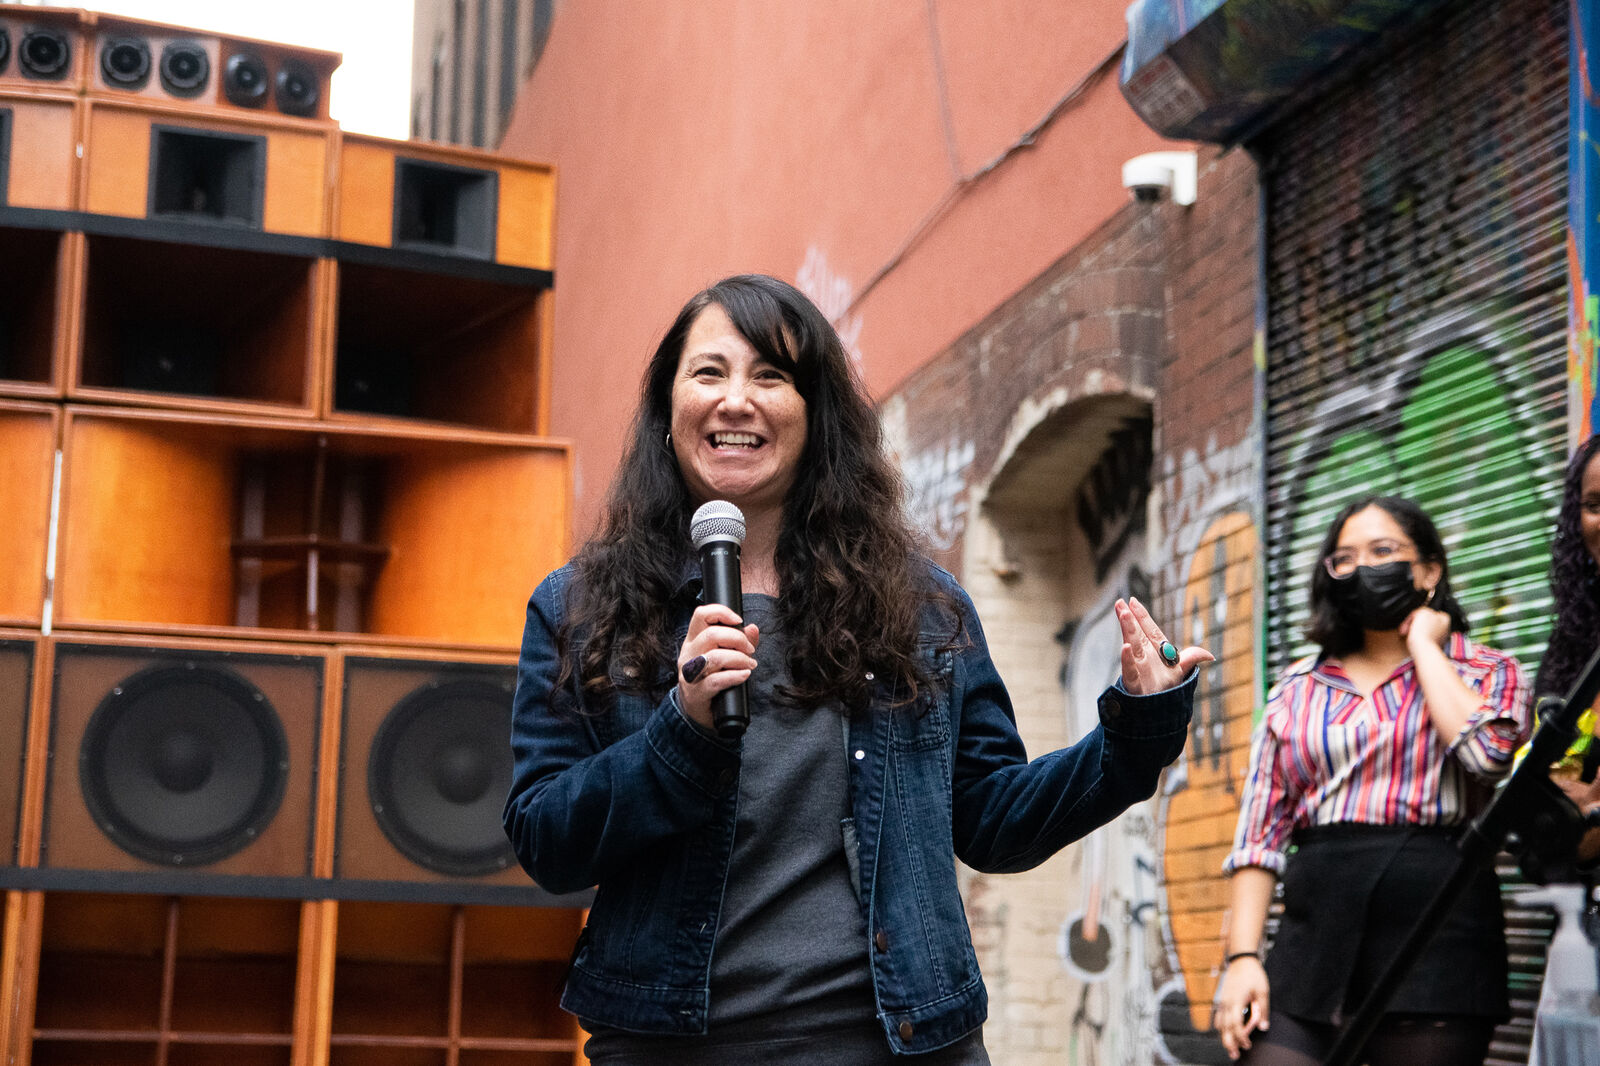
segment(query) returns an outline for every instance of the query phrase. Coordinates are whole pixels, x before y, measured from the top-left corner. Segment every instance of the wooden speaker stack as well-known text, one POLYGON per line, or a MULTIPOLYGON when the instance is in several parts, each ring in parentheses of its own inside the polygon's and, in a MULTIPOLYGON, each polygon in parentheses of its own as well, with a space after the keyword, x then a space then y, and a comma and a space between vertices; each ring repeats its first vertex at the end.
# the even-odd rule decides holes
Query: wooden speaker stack
POLYGON ((0 453, 0 1041, 8 1063, 554 1065, 581 1061, 578 1030, 555 1003, 586 901, 545 896, 518 868, 498 825, 509 776, 509 706, 526 593, 567 555, 570 453, 547 437, 553 178, 551 169, 484 153, 344 134, 328 116, 326 91, 338 56, 86 12, 0 4, 0 453))

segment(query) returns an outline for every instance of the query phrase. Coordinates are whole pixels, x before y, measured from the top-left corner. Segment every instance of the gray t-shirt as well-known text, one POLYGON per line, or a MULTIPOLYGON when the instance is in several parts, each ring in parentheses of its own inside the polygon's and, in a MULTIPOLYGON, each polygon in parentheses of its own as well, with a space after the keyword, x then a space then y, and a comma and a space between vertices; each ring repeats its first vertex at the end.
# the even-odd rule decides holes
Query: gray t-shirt
POLYGON ((825 1061, 846 1066, 896 1062, 987 1064, 979 1033, 940 1054, 903 1059, 893 1055, 876 1017, 864 921, 845 857, 841 822, 849 816, 848 769, 838 706, 799 707, 780 698, 776 689, 788 683, 787 646, 771 596, 745 595, 744 618, 760 627, 761 641, 748 693, 752 719, 743 740, 735 837, 711 967, 709 1036, 701 1038, 650 1037, 601 1029, 585 1049, 595 1064, 650 1063, 739 1064, 825 1061))

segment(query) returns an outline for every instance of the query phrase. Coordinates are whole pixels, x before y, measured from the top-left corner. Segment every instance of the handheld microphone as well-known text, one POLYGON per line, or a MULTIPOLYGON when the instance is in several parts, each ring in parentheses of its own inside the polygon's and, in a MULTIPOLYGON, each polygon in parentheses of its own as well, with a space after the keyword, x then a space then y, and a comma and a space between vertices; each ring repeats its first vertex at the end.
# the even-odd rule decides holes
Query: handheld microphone
MULTIPOLYGON (((727 606, 742 618, 740 549, 746 533, 744 517, 736 506, 726 501, 712 500, 699 507, 691 520, 691 537, 700 559, 703 585, 703 602, 727 606)), ((749 723, 746 684, 742 684, 715 694, 712 699, 713 724, 718 735, 726 739, 736 739, 744 733, 749 723)))

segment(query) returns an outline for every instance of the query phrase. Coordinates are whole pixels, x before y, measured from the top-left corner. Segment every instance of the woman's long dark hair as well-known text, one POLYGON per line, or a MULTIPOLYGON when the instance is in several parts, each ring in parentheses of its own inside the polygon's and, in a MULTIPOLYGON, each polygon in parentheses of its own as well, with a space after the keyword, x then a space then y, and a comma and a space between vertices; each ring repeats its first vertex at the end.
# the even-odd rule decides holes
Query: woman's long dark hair
POLYGON ((787 495, 774 559, 780 586, 776 609, 789 642, 790 698, 806 706, 836 699, 851 707, 864 704, 872 686, 869 676, 902 682, 901 697, 908 700, 924 677, 915 657, 921 610, 930 599, 948 605, 916 562, 916 539, 905 519, 902 481, 884 451, 880 427, 836 331, 808 298, 787 283, 760 274, 726 278, 689 299, 660 342, 647 368, 627 450, 610 490, 600 530, 575 558, 579 578, 565 639, 581 632, 581 661, 569 665, 588 689, 603 693, 618 685, 649 688, 675 661, 672 597, 694 557, 688 534, 692 503, 669 441, 672 388, 685 340, 698 314, 715 303, 763 360, 791 374, 805 403, 807 437, 794 482, 787 495))
POLYGON ((1569 461, 1566 472, 1563 496, 1552 548, 1551 586, 1556 616, 1556 623, 1535 679, 1534 694, 1565 695, 1600 640, 1600 568, 1584 543, 1581 528, 1583 475, 1591 459, 1600 451, 1600 433, 1580 444, 1569 461))
POLYGON ((1337 608, 1332 598, 1333 578, 1324 567, 1324 560, 1334 552, 1344 523, 1356 513, 1370 507, 1377 507, 1389 515, 1416 547, 1420 562, 1439 564, 1442 573, 1428 605, 1450 617, 1452 631, 1466 633, 1471 626, 1451 588, 1447 560, 1441 538, 1431 518, 1415 503, 1402 497, 1371 495, 1353 501, 1341 510, 1330 525, 1313 566, 1310 584, 1311 615, 1306 628, 1306 636, 1321 647, 1325 656, 1342 656, 1361 649, 1366 641, 1363 629, 1345 617, 1337 608))

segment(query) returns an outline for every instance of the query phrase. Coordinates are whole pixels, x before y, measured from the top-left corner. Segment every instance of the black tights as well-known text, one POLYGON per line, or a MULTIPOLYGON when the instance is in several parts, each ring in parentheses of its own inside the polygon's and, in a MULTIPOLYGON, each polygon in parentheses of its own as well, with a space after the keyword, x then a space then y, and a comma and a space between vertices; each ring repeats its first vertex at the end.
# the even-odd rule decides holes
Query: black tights
MULTIPOLYGON (((1370 1066, 1481 1066, 1494 1031, 1494 1021, 1477 1017, 1440 1015, 1386 1015, 1368 1041, 1359 1061, 1370 1066)), ((1252 1033, 1252 1049, 1241 1059, 1241 1066, 1319 1066, 1336 1042, 1341 1030, 1336 1026, 1308 1022, 1279 1013, 1272 1016, 1269 1031, 1252 1033)))

